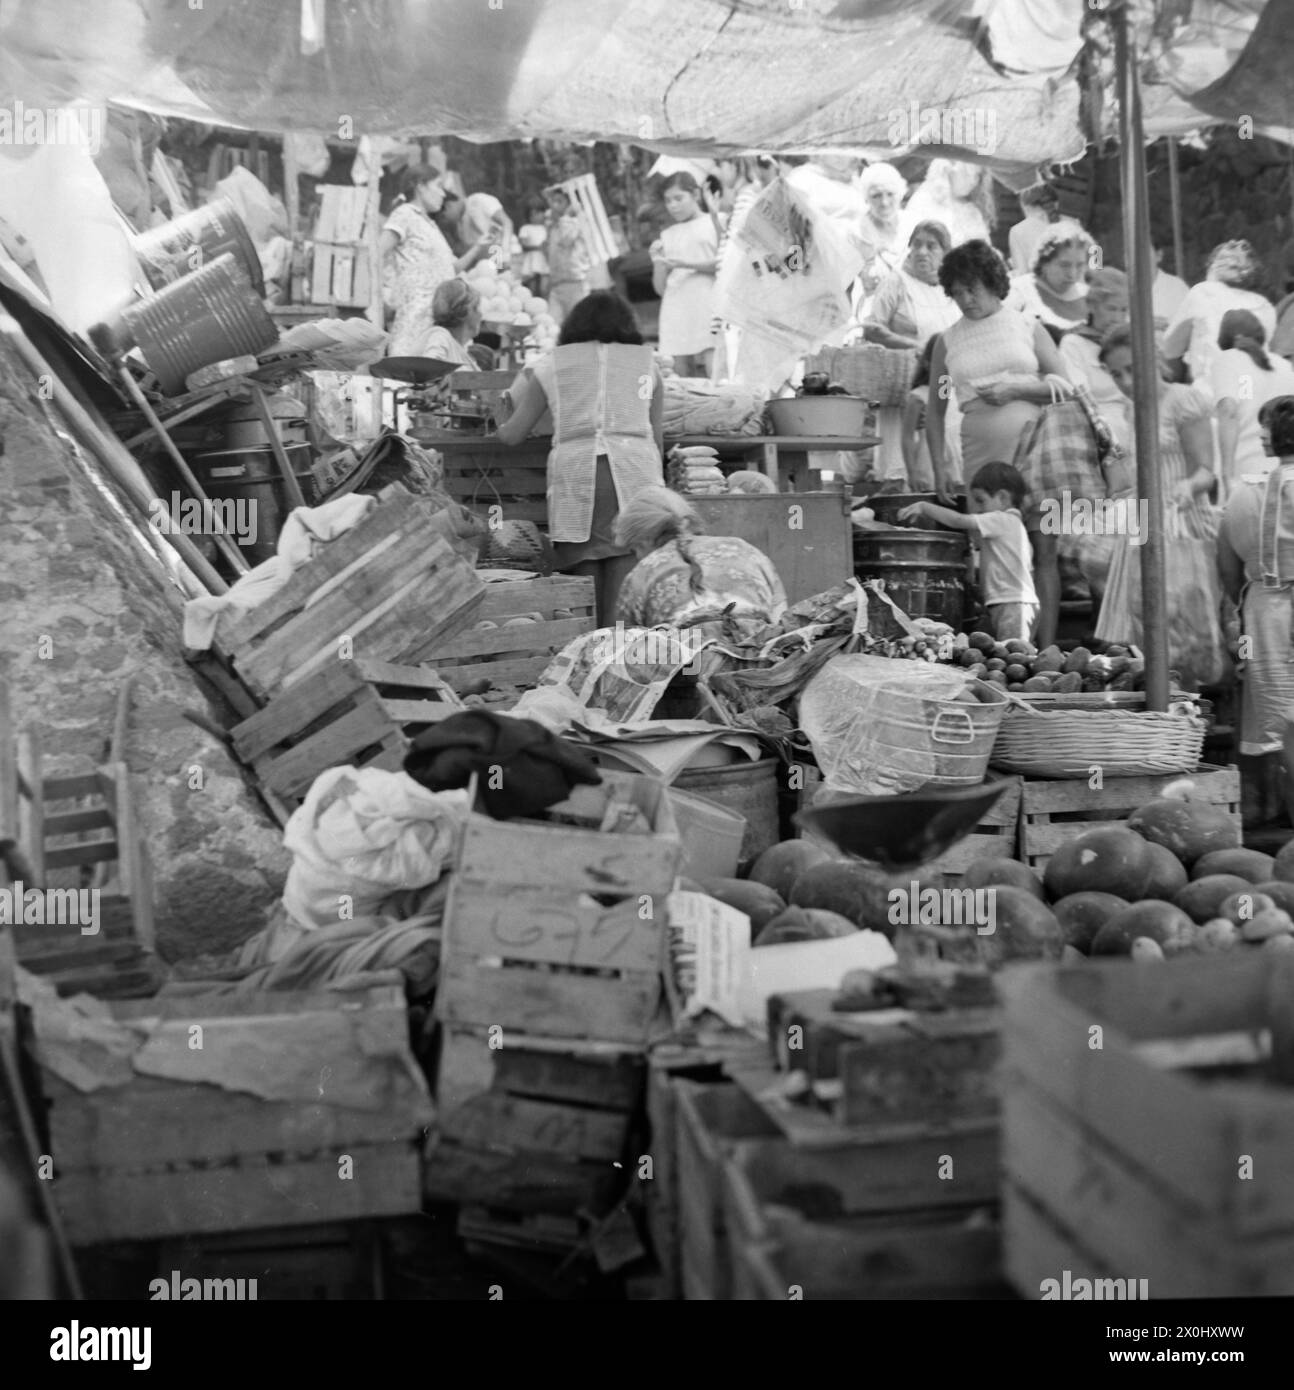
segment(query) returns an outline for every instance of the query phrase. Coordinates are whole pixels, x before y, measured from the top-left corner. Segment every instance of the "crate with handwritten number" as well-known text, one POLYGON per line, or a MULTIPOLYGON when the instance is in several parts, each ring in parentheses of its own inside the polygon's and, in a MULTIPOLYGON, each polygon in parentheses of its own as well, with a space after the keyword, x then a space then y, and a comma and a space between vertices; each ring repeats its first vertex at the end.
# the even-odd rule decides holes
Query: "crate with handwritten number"
POLYGON ((607 771, 600 786, 581 786, 539 820, 496 821, 485 815, 471 815, 464 830, 446 912, 436 1016, 446 1025, 613 1043, 642 1050, 660 999, 660 972, 667 897, 673 886, 681 858, 681 848, 664 785, 651 779, 607 771), (619 811, 628 811, 632 826, 603 829, 619 811))

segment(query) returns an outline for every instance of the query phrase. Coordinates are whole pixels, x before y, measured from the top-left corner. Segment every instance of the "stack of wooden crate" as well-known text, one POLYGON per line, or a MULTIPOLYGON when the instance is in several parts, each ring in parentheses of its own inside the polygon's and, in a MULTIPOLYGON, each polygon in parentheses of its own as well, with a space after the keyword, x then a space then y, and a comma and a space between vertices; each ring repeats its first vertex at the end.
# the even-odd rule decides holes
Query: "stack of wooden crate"
POLYGON ((498 821, 474 814, 465 827, 447 906, 436 1014, 442 1025, 437 1130, 427 1156, 425 1186, 428 1196, 465 1204, 465 1217, 478 1239, 488 1218, 505 1227, 563 1218, 572 1244, 578 1235, 578 1215, 605 1216, 630 1176, 628 1143, 642 1093, 646 1044, 660 999, 660 970, 666 900, 677 874, 681 851, 664 788, 649 779, 607 772, 600 787, 581 787, 540 820, 498 821), (619 833, 601 828, 615 804, 635 806, 650 826, 650 833, 619 833))
POLYGON ((1245 949, 1223 957, 1179 958, 1147 970, 1123 961, 1091 962, 1080 970, 1031 965, 1004 975, 1004 1236, 1007 1273, 1020 1294, 1027 1298, 1084 1296, 1063 1291, 1066 1281, 1111 1281, 1089 1298, 1287 1297, 1294 1293, 1294 1189, 1289 1180, 1294 1141, 1294 963, 1289 954, 1245 949))
POLYGON ((337 185, 320 185, 321 208, 314 231, 311 303, 368 307, 371 296, 371 277, 368 242, 371 229, 368 224, 370 197, 368 188, 337 185))
MULTIPOLYGON (((410 1053, 403 987, 393 984, 349 991, 180 996, 109 1004, 114 1020, 149 1026, 150 1074, 139 1074, 126 1059, 116 1083, 83 1092, 48 1069, 43 1074, 55 1171, 54 1195, 74 1245, 308 1225, 415 1213, 420 1209, 419 1150, 432 1113, 427 1086, 410 1053), (258 1053, 300 1058, 308 1055, 316 1074, 334 1078, 310 1101, 286 1093, 275 1099, 218 1084, 223 1056, 245 1076, 248 1057, 258 1053)), ((270 1090, 284 1081, 270 1072, 261 1079, 270 1090)))
POLYGON ((323 547, 274 594, 219 633, 218 646, 253 695, 264 702, 280 691, 325 674, 331 666, 356 656, 411 665, 420 664, 437 645, 469 625, 486 589, 471 563, 455 552, 446 537, 451 522, 430 498, 398 496, 376 506, 356 527, 323 547))

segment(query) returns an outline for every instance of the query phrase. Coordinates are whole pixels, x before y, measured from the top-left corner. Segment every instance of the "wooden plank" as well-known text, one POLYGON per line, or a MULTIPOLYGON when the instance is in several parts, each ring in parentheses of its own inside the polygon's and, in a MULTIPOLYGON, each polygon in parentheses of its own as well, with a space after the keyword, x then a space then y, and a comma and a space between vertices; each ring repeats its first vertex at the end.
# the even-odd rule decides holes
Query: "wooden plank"
POLYGON ((118 847, 116 839, 89 841, 71 846, 47 849, 45 857, 46 870, 51 870, 89 864, 115 861, 118 857, 118 847))
POLYGON ((482 1027, 494 1025, 558 1037, 593 1038, 643 1045, 659 1000, 660 982, 656 973, 630 973, 613 978, 556 973, 524 968, 492 969, 449 956, 443 960, 441 981, 436 1000, 436 1016, 445 1023, 482 1027))
POLYGON ((1059 1227, 1043 1206, 1007 1178, 1003 1185, 1002 1221, 1004 1270, 1010 1283, 1021 1297, 1039 1300, 1045 1279, 1062 1279, 1062 1271, 1069 1270, 1072 1278, 1128 1277, 1127 1271, 1117 1272, 1107 1267, 1088 1250, 1078 1244, 1072 1232, 1059 1227))
POLYGON ((422 725, 436 723, 464 711, 462 705, 435 700, 411 700, 380 697, 378 701, 380 708, 393 726, 410 725, 422 725))
POLYGON ((348 1027, 347 1018, 359 1009, 371 1014, 382 1013, 388 1015, 392 1038, 396 1037, 401 1026, 407 1027, 407 1008, 402 984, 375 984, 370 980, 359 987, 345 987, 333 990, 275 991, 244 995, 217 993, 170 994, 153 1000, 114 1004, 111 1008, 112 1017, 122 1020, 164 1020, 197 1021, 209 1019, 253 1017, 270 1018, 318 1011, 338 1015, 338 1028, 348 1027))
POLYGON ((1176 781, 1189 780, 1194 784, 1193 798, 1213 804, 1237 803, 1240 796, 1239 770, 1234 767, 1220 768, 1203 764, 1195 773, 1154 776, 1110 777, 1098 788, 1089 787, 1086 779, 1025 779, 1022 788, 1022 811, 1027 814, 1044 812, 1134 809, 1158 797, 1165 787, 1176 781))
POLYGON ((261 779, 272 791, 284 796, 295 796, 307 790, 317 776, 327 768, 353 763, 362 750, 380 745, 394 729, 376 705, 365 702, 294 746, 258 760, 257 769, 261 779))
POLYGON ((1012 1088, 1004 1101, 1005 1169, 1009 1181, 1041 1206, 1062 1230, 1078 1233, 1080 1246, 1095 1253, 1101 1266, 1129 1279, 1147 1279, 1152 1298, 1268 1297, 1294 1294, 1294 1229, 1259 1239, 1239 1239, 1217 1215, 1180 1202, 1158 1182, 1154 1169, 1139 1169, 1127 1163, 1097 1135, 1047 1103, 1033 1087, 1022 1085, 1012 1088))
POLYGON ((43 835, 49 839, 94 829, 113 829, 114 820, 105 806, 91 809, 53 814, 43 819, 43 835))
POLYGON ((430 667, 395 663, 371 657, 356 658, 355 668, 362 679, 373 684, 411 689, 416 688, 434 692, 447 703, 458 704, 457 698, 451 690, 430 667))
POLYGON ((309 724, 345 702, 354 700, 361 691, 363 678, 355 662, 340 661, 319 673, 314 680, 278 694, 266 706, 232 729, 231 736, 235 751, 242 761, 249 763, 285 740, 301 733, 309 724))
POLYGON ((423 1171, 423 1189, 427 1200, 466 1203, 486 1203, 497 1208, 522 1211, 574 1212, 583 1208, 598 1211, 608 1209, 626 1182, 625 1171, 606 1164, 578 1163, 539 1154, 528 1154, 522 1159, 510 1154, 470 1149, 435 1137, 426 1150, 423 1171))
POLYGON ((446 911, 446 950, 457 955, 495 957, 606 969, 652 971, 661 967, 664 913, 643 919, 637 896, 607 908, 563 894, 528 892, 501 893, 498 888, 455 874, 446 911))
POLYGON ((565 646, 576 637, 592 630, 592 619, 586 616, 477 631, 469 630, 456 633, 429 653, 429 659, 444 665, 461 662, 484 655, 501 654, 507 655, 532 653, 541 648, 555 650, 565 646))
MULTIPOLYGON (((16 750, 17 772, 27 787, 27 795, 17 797, 18 843, 25 852, 34 874, 36 884, 44 885, 46 872, 45 843, 46 836, 69 832, 47 829, 44 800, 39 790, 43 785, 41 749, 35 733, 25 729, 18 737, 16 750)), ((86 829, 101 823, 93 820, 86 829)), ((0 839, 5 838, 5 832, 0 828, 0 839)))
POLYGON ((58 1175, 84 1169, 143 1172, 188 1162, 216 1162, 269 1153, 300 1156, 335 1155, 378 1143, 413 1143, 420 1140, 426 1116, 424 1098, 394 1073, 388 1079, 390 1103, 375 1110, 361 1111, 321 1103, 275 1102, 205 1084, 186 1084, 139 1076, 126 1085, 82 1095, 46 1076, 53 1153, 58 1175))
POLYGON ((496 1036, 500 1045, 492 1048, 485 1034, 447 1028, 443 1033, 437 1076, 437 1103, 446 1111, 475 1095, 492 1090, 518 1095, 593 1105, 608 1111, 630 1112, 638 1105, 643 1089, 643 1067, 627 1055, 584 1055, 568 1050, 539 1050, 535 1040, 504 1030, 496 1036))
POLYGON ((446 678, 462 687, 481 678, 487 678, 495 689, 513 686, 523 689, 535 688, 552 659, 552 654, 546 653, 539 656, 522 660, 501 661, 488 659, 460 664, 446 661, 440 667, 446 678))
POLYGON ((102 795, 103 791, 100 775, 96 772, 69 776, 45 777, 43 785, 43 796, 46 803, 102 795))
POLYGON ((351 1145, 352 1179, 339 1182, 336 1156, 294 1162, 242 1161, 235 1164, 134 1174, 115 1171, 80 1171, 56 1177, 54 1199, 63 1214, 72 1243, 79 1246, 111 1241, 142 1241, 190 1234, 345 1221, 418 1214, 422 1206, 416 1147, 393 1145, 351 1145))
POLYGON ((478 515, 488 516, 490 506, 501 505, 503 519, 515 521, 530 521, 536 523, 546 534, 548 517, 546 501, 516 502, 505 499, 500 505, 492 500, 475 502, 468 499, 458 498, 460 502, 478 515))
POLYGON ((625 1114, 498 1093, 479 1094, 451 1109, 441 1109, 437 1126, 444 1137, 467 1147, 525 1153, 547 1153, 574 1159, 614 1161, 623 1158, 628 1126, 625 1114))

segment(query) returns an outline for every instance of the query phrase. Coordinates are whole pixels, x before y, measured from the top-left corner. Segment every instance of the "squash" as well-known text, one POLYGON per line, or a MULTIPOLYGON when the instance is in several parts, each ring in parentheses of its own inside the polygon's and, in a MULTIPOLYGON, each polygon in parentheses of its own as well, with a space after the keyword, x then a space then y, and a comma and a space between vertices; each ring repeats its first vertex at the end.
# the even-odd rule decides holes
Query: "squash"
POLYGON ((789 901, 792 889, 799 876, 810 867, 829 861, 829 852, 811 840, 797 840, 784 841, 769 847, 756 860, 748 876, 750 881, 770 888, 784 900, 789 901))
MULTIPOLYGON (((1205 803, 1161 797, 1146 804, 1128 817, 1126 824, 1147 840, 1167 847, 1189 868, 1202 856, 1213 851, 1241 847, 1240 832, 1234 819, 1222 808, 1205 803)), ((1282 877, 1278 872, 1268 877, 1282 877)))
POLYGON ((1052 909, 1064 933, 1067 944, 1085 956, 1089 953, 1092 943, 1100 929, 1109 921, 1121 913, 1127 904, 1112 894, 1099 891, 1085 891, 1064 897, 1052 905, 1052 909))
POLYGON ((747 880, 727 878, 710 878, 703 880, 699 890, 748 916, 751 922, 752 940, 770 921, 786 910, 787 904, 774 890, 762 884, 747 880))
POLYGON ((1214 874, 1192 881, 1184 886, 1173 898, 1173 904, 1186 912, 1197 924, 1206 924, 1219 916, 1222 903, 1234 894, 1245 891, 1249 885, 1247 881, 1235 875, 1225 874, 1214 874))
POLYGON ((1000 886, 1016 887, 1033 895, 1041 901, 1046 901, 1046 895, 1041 881, 1028 866, 1016 860, 1004 858, 989 858, 976 861, 967 869, 958 886, 975 889, 1000 886))
POLYGON ((986 965, 995 966, 1018 960, 1035 959, 1059 959, 1065 944, 1065 934, 1058 919, 1050 908, 1027 890, 1007 885, 995 888, 992 901, 992 931, 978 936, 980 956, 986 965))
POLYGON ((1140 938, 1148 938, 1163 947, 1180 939, 1193 938, 1195 925, 1187 914, 1172 904, 1160 901, 1145 901, 1129 905, 1100 929, 1093 940, 1090 955, 1095 956, 1130 955, 1135 941, 1140 938))
POLYGON ((858 928, 876 930, 893 940, 898 925, 906 921, 912 886, 916 881, 918 896, 923 887, 942 887, 942 875, 927 873, 924 881, 918 880, 916 872, 889 873, 852 860, 830 860, 810 867, 796 880, 789 899, 792 906, 828 911, 846 918, 858 928), (902 910, 894 914, 898 921, 891 921, 892 893, 903 894, 902 910))
POLYGON ((1086 891, 1105 891, 1131 902, 1142 899, 1152 878, 1153 862, 1147 841, 1124 825, 1111 825, 1086 832, 1058 849, 1048 862, 1044 875, 1044 886, 1049 900, 1053 902, 1074 893, 1086 891))
POLYGON ((853 935, 857 930, 851 922, 835 913, 821 910, 790 907, 766 924, 754 941, 754 946, 758 947, 802 941, 830 939, 853 935))
POLYGON ((1234 875, 1256 884, 1275 878, 1275 862, 1272 856, 1254 850, 1239 848, 1211 851, 1201 856, 1192 866, 1190 876, 1194 880, 1213 875, 1234 875))
POLYGON ((1144 892, 1146 898, 1172 902, 1188 881, 1187 871, 1179 859, 1166 847, 1149 842, 1148 847, 1152 861, 1152 872, 1151 879, 1144 892))

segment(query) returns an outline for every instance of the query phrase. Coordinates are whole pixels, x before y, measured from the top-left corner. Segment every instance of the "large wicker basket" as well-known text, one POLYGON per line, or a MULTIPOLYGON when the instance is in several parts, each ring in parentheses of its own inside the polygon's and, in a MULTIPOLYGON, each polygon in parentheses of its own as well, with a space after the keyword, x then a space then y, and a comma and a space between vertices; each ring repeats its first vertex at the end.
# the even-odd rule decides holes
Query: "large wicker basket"
POLYGON ((823 349, 806 359, 805 372, 825 372, 852 394, 883 407, 902 405, 911 389, 918 362, 918 353, 909 349, 893 349, 875 344, 858 344, 846 347, 823 349))
POLYGON ((993 766, 1015 773, 1052 778, 1086 778, 1098 767, 1103 776, 1153 775, 1195 771, 1201 758, 1207 725, 1204 720, 1193 715, 1114 709, 1037 709, 1015 699, 999 727, 991 759, 993 766))

